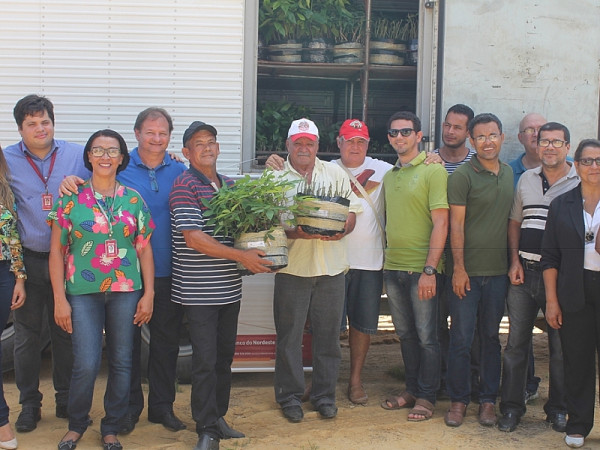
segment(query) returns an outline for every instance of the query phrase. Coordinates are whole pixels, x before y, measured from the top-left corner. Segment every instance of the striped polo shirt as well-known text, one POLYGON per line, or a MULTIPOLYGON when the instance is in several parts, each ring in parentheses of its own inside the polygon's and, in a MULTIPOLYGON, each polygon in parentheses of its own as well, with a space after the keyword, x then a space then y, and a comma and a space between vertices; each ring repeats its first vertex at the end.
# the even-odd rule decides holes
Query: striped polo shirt
POLYGON ((521 224, 520 228, 519 253, 522 258, 534 261, 541 261, 541 244, 545 228, 549 205, 554 198, 572 189, 580 183, 574 166, 571 162, 571 168, 567 175, 557 181, 551 186, 544 188, 544 180, 541 166, 524 172, 520 178, 517 185, 509 218, 521 224))
MULTIPOLYGON (((234 261, 209 256, 187 247, 183 233, 184 230, 200 230, 227 246, 233 247, 233 239, 228 236, 214 235, 214 226, 208 225, 203 213, 206 209, 202 203, 202 199, 211 199, 215 191, 208 178, 191 166, 175 180, 169 197, 170 207, 173 249, 172 268, 172 293, 171 300, 176 303, 187 305, 222 305, 240 301, 242 284, 241 277, 234 261)), ((233 185, 233 180, 225 176, 218 174, 221 184, 233 185)))

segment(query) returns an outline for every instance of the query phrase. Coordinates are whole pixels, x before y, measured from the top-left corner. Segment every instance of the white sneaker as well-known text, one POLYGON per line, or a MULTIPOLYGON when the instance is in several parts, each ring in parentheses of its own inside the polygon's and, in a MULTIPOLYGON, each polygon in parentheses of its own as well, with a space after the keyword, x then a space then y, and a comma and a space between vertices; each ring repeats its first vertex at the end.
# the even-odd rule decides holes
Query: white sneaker
POLYGON ((4 449, 11 450, 17 449, 17 445, 18 446, 16 437, 8 441, 0 441, 0 449, 4 449))
POLYGON ((565 438, 565 442, 568 447, 575 448, 579 448, 583 446, 584 444, 584 437, 580 436, 576 436, 566 435, 565 438))

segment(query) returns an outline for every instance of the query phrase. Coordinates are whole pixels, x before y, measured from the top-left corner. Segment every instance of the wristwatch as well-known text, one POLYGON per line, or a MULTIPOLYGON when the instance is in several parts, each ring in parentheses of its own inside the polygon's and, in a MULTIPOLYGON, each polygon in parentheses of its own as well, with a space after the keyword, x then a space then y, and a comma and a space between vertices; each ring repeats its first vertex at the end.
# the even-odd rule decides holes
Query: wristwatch
POLYGON ((427 275, 433 275, 437 273, 437 271, 435 267, 428 265, 423 268, 423 272, 427 275))
POLYGON ((27 275, 24 273, 21 272, 16 275, 16 279, 21 279, 25 280, 27 279, 27 275))

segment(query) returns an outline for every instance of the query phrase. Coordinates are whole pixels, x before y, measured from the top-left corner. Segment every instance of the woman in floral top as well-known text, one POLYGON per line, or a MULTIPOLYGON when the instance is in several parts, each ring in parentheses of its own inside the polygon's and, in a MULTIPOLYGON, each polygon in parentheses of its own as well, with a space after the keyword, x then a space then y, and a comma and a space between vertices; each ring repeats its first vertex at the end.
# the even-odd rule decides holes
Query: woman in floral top
MULTIPOLYGON (((17 309, 23 305, 25 300, 25 291, 24 282, 26 278, 22 254, 22 248, 17 228, 14 198, 8 182, 8 167, 2 150, 0 147, 0 240, 1 244, 0 257, 0 331, 5 328, 11 310, 17 309)), ((17 441, 14 433, 9 423, 9 409, 4 396, 1 370, 0 373, 0 449, 17 449, 17 441)))
POLYGON ((101 422, 102 443, 105 449, 114 450, 122 448, 116 436, 119 428, 119 419, 127 413, 131 372, 134 326, 149 322, 152 314, 154 290, 154 270, 150 236, 154 227, 149 210, 140 195, 134 190, 119 184, 115 175, 127 166, 129 156, 125 140, 113 130, 102 130, 92 134, 85 147, 83 156, 86 167, 92 171, 92 177, 79 187, 77 194, 66 195, 58 200, 49 216, 52 232, 49 266, 55 301, 55 322, 72 336, 74 363, 68 404, 69 430, 58 445, 58 449, 73 449, 88 426, 88 415, 91 408, 94 384, 101 364, 103 328, 105 332, 109 372, 104 401, 105 415, 101 422))

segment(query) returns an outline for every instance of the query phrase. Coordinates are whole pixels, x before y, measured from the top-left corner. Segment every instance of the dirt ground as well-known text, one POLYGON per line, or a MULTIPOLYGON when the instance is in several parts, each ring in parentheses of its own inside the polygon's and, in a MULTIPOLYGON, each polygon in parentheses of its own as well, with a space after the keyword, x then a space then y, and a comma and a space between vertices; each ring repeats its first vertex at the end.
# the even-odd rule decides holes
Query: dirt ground
MULTIPOLYGON (((221 441, 221 449, 354 449, 363 448, 386 449, 420 448, 439 449, 503 449, 564 448, 563 435, 553 431, 544 420, 543 405, 547 396, 548 381, 547 366, 548 358, 545 334, 535 334, 536 374, 542 378, 539 398, 528 405, 528 410, 517 430, 512 433, 503 433, 493 428, 484 428, 477 423, 477 405, 470 404, 463 426, 455 429, 444 426, 443 415, 449 405, 449 400, 438 400, 433 418, 427 422, 417 423, 407 422, 407 410, 387 411, 380 407, 380 402, 390 391, 401 388, 404 384, 395 376, 402 372, 399 342, 388 326, 373 339, 363 377, 370 399, 367 406, 355 406, 347 400, 346 391, 349 368, 349 352, 346 341, 342 341, 342 363, 337 391, 338 417, 332 420, 322 420, 307 402, 304 406, 305 420, 294 425, 283 418, 274 399, 272 373, 234 374, 230 408, 227 419, 230 424, 247 435, 245 439, 221 441)), ((144 411, 134 431, 129 435, 120 437, 125 449, 192 449, 197 441, 189 405, 190 385, 181 385, 176 399, 175 412, 187 424, 188 430, 173 433, 159 425, 148 422, 144 411)), ((53 449, 67 429, 67 420, 55 418, 49 354, 45 356, 41 389, 46 398, 42 412, 42 419, 35 431, 17 435, 20 449, 53 449)), ((105 367, 97 382, 91 416, 94 422, 76 447, 81 450, 101 448, 99 430, 100 420, 103 415, 102 399, 105 386, 106 374, 105 367)), ((4 380, 5 394, 11 410, 10 420, 13 425, 19 413, 18 394, 12 373, 7 373, 4 380)), ((596 427, 586 441, 586 448, 600 448, 600 429, 597 410, 596 427)), ((503 347, 507 334, 502 334, 503 347)))

